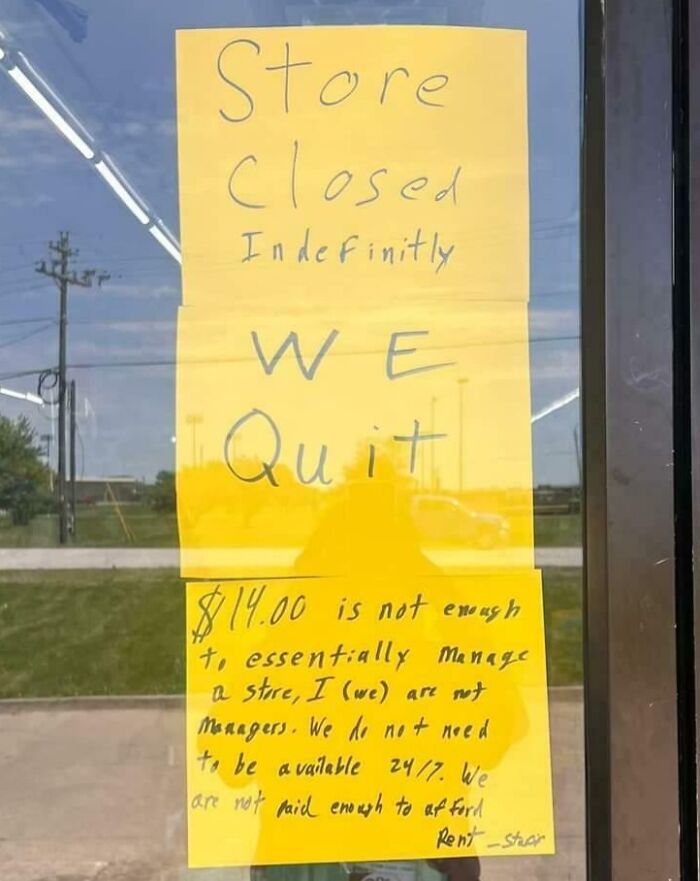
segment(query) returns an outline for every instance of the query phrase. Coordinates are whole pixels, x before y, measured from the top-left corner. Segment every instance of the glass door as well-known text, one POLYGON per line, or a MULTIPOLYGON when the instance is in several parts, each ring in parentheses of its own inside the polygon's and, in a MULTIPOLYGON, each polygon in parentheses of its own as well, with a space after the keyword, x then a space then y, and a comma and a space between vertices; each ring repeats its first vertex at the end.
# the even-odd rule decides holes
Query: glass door
MULTIPOLYGON (((0 491, 0 862, 13 880, 246 878, 268 881, 450 881, 587 878, 584 724, 582 473, 598 474, 593 406, 581 427, 581 169, 584 15, 577 0, 503 0, 149 3, 105 0, 0 0, 0 491)), ((589 645, 605 640, 600 579, 589 605, 589 645)), ((605 863, 609 812, 591 817, 605 863)), ((592 507, 589 530, 599 548, 606 518, 592 507)), ((597 365, 603 353, 592 322, 589 359, 597 365)), ((607 786, 598 739, 596 779, 607 786)), ((607 698, 594 688, 591 699, 602 714, 607 698)), ((591 660, 595 684, 606 678, 591 660)))

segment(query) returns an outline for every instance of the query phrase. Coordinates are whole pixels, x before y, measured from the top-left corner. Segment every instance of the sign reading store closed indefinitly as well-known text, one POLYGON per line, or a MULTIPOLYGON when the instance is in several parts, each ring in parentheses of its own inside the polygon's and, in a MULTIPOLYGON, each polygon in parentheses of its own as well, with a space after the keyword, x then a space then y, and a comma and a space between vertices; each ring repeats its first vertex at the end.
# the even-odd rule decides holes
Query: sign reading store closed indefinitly
POLYGON ((187 734, 189 862, 194 867, 553 853, 554 846, 541 577, 534 568, 528 346, 529 236, 525 33, 505 30, 400 26, 193 30, 177 34, 179 162, 184 296, 178 323, 177 406, 178 507, 182 573, 187 582, 187 734))

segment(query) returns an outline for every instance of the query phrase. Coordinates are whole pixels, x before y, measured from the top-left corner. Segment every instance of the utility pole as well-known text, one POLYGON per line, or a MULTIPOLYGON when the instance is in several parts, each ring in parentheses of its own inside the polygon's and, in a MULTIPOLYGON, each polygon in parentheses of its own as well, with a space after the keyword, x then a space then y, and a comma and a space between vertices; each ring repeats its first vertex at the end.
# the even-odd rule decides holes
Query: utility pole
POLYGON ((75 540, 77 529, 76 490, 76 383, 74 379, 70 383, 70 486, 70 531, 73 538, 75 540))
POLYGON ((59 410, 58 429, 58 491, 59 513, 59 543, 64 546, 68 541, 68 509, 66 491, 66 406, 67 402, 66 365, 68 292, 70 286, 91 287, 96 279, 99 286, 110 277, 105 273, 98 274, 94 269, 84 270, 80 276, 71 266, 71 260, 79 255, 78 249, 71 249, 69 232, 60 232, 58 241, 49 243, 50 256, 48 261, 42 260, 36 265, 36 271, 54 280, 59 290, 59 353, 58 376, 58 406, 59 410))

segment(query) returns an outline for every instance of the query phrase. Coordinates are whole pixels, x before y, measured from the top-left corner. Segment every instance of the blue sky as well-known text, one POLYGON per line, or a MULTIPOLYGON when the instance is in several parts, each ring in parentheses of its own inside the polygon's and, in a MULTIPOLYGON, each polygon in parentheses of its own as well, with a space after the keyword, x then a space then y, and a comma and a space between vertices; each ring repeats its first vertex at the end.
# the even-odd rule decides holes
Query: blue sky
MULTIPOLYGON (((297 23, 312 18, 322 24, 340 20, 428 22, 528 29, 532 249, 531 276, 532 400, 534 412, 578 386, 579 344, 579 11, 576 0, 469 0, 342 3, 221 0, 76 0, 87 15, 87 37, 78 43, 51 12, 64 5, 61 0, 0 0, 0 29, 33 64, 152 208, 177 235, 178 225, 174 69, 174 29, 181 27, 214 27, 297 23)), ((5 74, 0 77, 0 385, 21 391, 36 391, 36 371, 57 362, 57 293, 54 284, 35 273, 34 262, 47 255, 47 242, 65 228, 80 251, 75 267, 105 269, 113 278, 101 289, 73 289, 71 294, 68 360, 78 385, 79 421, 84 452, 78 466, 87 475, 130 474, 151 479, 160 468, 173 468, 174 366, 125 367, 126 362, 173 361, 176 311, 180 301, 179 267, 114 196, 83 158, 51 127, 5 74)), ((533 427, 535 482, 572 483, 577 475, 573 433, 578 423, 578 406, 572 403, 533 427)), ((28 415, 42 434, 50 432, 49 412, 0 396, 0 413, 28 415)))

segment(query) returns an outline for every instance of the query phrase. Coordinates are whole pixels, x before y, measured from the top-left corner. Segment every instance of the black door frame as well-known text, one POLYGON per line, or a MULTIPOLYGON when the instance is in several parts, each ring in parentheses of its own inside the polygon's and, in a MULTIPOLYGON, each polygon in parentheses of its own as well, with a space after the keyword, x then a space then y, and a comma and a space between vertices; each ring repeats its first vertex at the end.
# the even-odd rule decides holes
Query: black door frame
POLYGON ((689 598, 681 589, 692 558, 684 536, 683 491, 691 482, 683 444, 682 367, 683 346, 673 340, 683 317, 682 240, 684 233, 682 164, 673 166, 683 140, 681 47, 685 25, 683 3, 672 0, 585 0, 584 123, 582 190, 582 319, 583 429, 585 444, 585 624, 587 808, 590 881, 657 881, 698 878, 696 867, 688 874, 695 845, 696 816, 687 817, 688 729, 688 628, 682 625, 689 598), (688 832, 692 825, 693 847, 688 847, 688 832))

